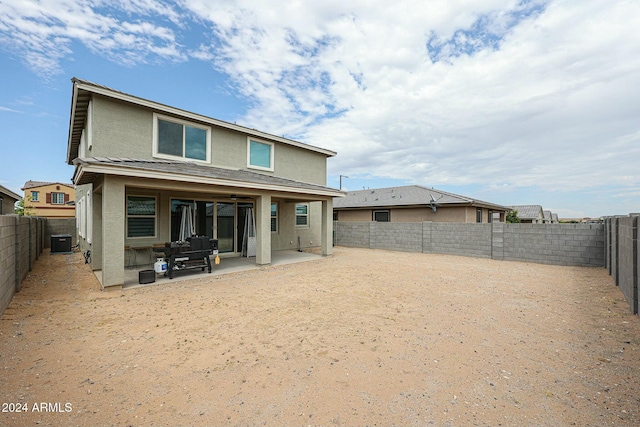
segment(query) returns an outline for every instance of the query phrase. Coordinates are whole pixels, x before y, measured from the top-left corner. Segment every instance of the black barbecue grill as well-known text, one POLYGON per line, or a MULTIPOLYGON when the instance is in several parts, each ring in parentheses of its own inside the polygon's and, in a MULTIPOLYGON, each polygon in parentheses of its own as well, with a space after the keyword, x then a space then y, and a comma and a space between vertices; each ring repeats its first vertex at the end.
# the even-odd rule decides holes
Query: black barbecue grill
POLYGON ((167 263, 167 272, 164 274, 172 280, 174 272, 192 269, 200 269, 204 271, 206 267, 211 274, 212 268, 210 258, 211 254, 218 255, 218 240, 203 236, 193 236, 184 241, 165 242, 165 247, 159 250, 164 253, 164 258, 167 263))

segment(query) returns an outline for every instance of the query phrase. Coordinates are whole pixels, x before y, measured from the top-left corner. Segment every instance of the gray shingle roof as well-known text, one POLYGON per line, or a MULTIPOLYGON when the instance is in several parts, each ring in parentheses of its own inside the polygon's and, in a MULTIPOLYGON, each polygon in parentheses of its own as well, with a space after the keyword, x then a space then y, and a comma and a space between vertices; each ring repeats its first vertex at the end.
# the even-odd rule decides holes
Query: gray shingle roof
POLYGON ((250 188, 251 184, 277 186, 294 189, 298 192, 302 191, 314 194, 337 196, 343 194, 338 190, 324 186, 279 177, 251 171, 220 168, 183 161, 154 159, 154 160, 123 158, 102 158, 92 157, 90 158, 79 158, 73 161, 76 166, 76 185, 92 182, 96 172, 90 172, 91 166, 106 166, 110 168, 115 168, 121 171, 121 175, 128 175, 127 170, 133 170, 153 172, 158 172, 162 174, 190 176, 197 183, 198 178, 234 181, 250 188), (89 171, 79 173, 79 169, 86 169, 89 171))
POLYGON ((542 219, 543 217, 542 210, 542 206, 538 205, 515 205, 513 206, 509 206, 511 209, 518 212, 518 217, 521 219, 542 219))
POLYGON ((0 193, 4 194, 15 200, 20 200, 21 198, 22 197, 7 188, 1 185, 0 186, 0 193))
POLYGON ((417 185, 406 186, 361 190, 347 192, 346 198, 334 199, 334 209, 373 207, 391 207, 395 206, 428 205, 433 197, 438 205, 468 205, 488 207, 503 210, 510 210, 507 207, 459 195, 417 185))

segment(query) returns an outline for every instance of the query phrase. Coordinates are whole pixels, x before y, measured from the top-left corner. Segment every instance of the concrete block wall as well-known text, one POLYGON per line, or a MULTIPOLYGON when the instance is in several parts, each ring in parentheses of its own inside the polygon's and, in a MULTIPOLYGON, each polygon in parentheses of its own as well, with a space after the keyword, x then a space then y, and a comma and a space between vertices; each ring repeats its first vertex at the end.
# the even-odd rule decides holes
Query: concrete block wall
POLYGON ((606 266, 615 283, 620 289, 628 303, 633 314, 639 314, 640 298, 639 294, 640 260, 640 251, 638 247, 638 227, 640 224, 640 218, 636 215, 609 217, 605 219, 605 235, 607 236, 606 255, 606 266))
POLYGON ((605 244, 604 227, 600 224, 504 224, 504 238, 503 259, 517 261, 534 262, 546 264, 581 266, 605 266, 605 253, 604 248, 605 244))
POLYGON ((4 215, 0 215, 0 316, 8 305, 12 298, 16 290, 16 230, 17 216, 4 215))
POLYGON ((412 223, 370 222, 370 248, 377 249, 384 249, 411 252, 422 252, 422 227, 420 223, 412 223))
POLYGON ((9 304, 14 294, 20 291, 21 284, 44 249, 45 243, 46 219, 39 217, 28 217, 13 215, 2 215, 0 219, 0 315, 9 304))
POLYGON ((426 253, 438 253, 487 258, 561 265, 584 266, 597 266, 601 267, 605 265, 605 239, 604 226, 600 224, 508 224, 502 223, 482 224, 421 222, 417 223, 335 222, 336 245, 406 251, 420 251, 426 253))
POLYGON ((46 247, 50 247, 51 235, 68 234, 72 236, 72 244, 74 245, 77 243, 76 238, 76 218, 51 218, 46 221, 45 243, 46 247))
POLYGON ((370 231, 371 227, 370 222, 340 222, 334 221, 334 231, 335 235, 334 240, 336 245, 341 246, 370 248, 370 231))
POLYGON ((492 254, 492 231, 491 224, 448 223, 431 223, 430 247, 428 252, 436 253, 468 256, 484 258, 491 258, 492 254))

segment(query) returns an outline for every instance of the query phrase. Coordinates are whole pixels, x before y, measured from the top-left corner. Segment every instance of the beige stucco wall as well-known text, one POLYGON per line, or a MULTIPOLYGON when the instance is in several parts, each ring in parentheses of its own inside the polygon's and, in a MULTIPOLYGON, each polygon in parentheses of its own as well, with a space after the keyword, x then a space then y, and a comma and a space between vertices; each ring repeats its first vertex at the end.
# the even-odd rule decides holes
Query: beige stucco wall
MULTIPOLYGON (((142 159, 153 159, 153 110, 95 95, 92 99, 92 150, 85 146, 85 156, 90 157, 124 157, 142 159)), ((323 154, 276 142, 274 146, 274 172, 260 171, 262 173, 320 185, 326 185, 326 163, 327 157, 323 154)), ((211 165, 226 168, 247 169, 247 134, 213 126, 211 132, 211 165)))
MULTIPOLYGON (((390 218, 391 222, 423 222, 427 221, 438 222, 476 223, 476 207, 440 207, 434 212, 429 208, 418 208, 394 208, 390 209, 390 218)), ((387 210, 382 208, 380 209, 368 209, 338 210, 338 221, 352 221, 356 222, 369 221, 373 221, 373 210, 387 210)), ((488 223, 488 209, 482 208, 482 223, 488 223)))

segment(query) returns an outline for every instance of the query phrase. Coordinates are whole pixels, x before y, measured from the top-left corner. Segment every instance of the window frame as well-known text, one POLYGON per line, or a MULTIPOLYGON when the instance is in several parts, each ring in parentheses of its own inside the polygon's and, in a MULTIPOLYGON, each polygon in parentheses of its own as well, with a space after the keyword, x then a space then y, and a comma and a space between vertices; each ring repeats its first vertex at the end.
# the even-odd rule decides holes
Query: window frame
POLYGON ((476 223, 482 223, 482 208, 477 208, 476 211, 476 223))
POLYGON ((310 208, 309 203, 299 203, 295 204, 295 227, 300 228, 309 228, 310 226, 310 208), (305 206, 306 208, 306 214, 298 214, 298 206, 305 206), (298 224, 298 217, 303 217, 307 220, 305 220, 305 224, 298 224))
POLYGON ((391 222, 390 214, 390 210, 388 209, 384 209, 382 210, 373 210, 372 213, 372 218, 374 222, 391 222), (378 213, 386 213, 387 215, 387 220, 385 221, 381 221, 376 219, 376 214, 378 213))
POLYGON ((193 122, 169 116, 153 113, 153 157, 172 160, 177 159, 209 164, 211 163, 211 127, 193 122), (182 156, 173 155, 159 152, 159 120, 175 124, 178 124, 182 126, 182 156), (206 131, 206 158, 205 160, 186 157, 185 126, 187 126, 206 131))
POLYGON ((271 221, 271 233, 278 233, 279 226, 278 215, 278 203, 276 202, 272 202, 271 205, 271 217, 270 215, 271 221), (275 205, 275 216, 274 214, 274 210, 273 208, 275 205), (275 230, 274 227, 274 223, 275 225, 275 230))
POLYGON ((51 192, 51 204, 54 205, 63 205, 65 204, 64 199, 65 201, 65 193, 61 192, 51 192), (62 203, 58 200, 53 200, 55 199, 59 199, 61 195, 62 199, 62 203))
POLYGON ((263 140, 251 137, 247 137, 247 168, 253 169, 274 172, 275 144, 272 142, 263 140), (270 157, 269 161, 270 165, 269 167, 260 166, 251 164, 251 143, 261 144, 269 146, 270 150, 270 157))
POLYGON ((31 191, 31 196, 30 194, 31 200, 29 201, 35 202, 39 202, 39 191, 31 191))
POLYGON ((155 238, 157 237, 158 217, 158 197, 153 195, 143 194, 127 194, 125 203, 126 217, 126 239, 144 239, 155 238), (137 236, 129 236, 129 217, 140 218, 154 218, 154 228, 153 235, 137 236), (129 215, 128 206, 128 202, 130 197, 137 197, 153 199, 154 201, 154 215, 129 215))

